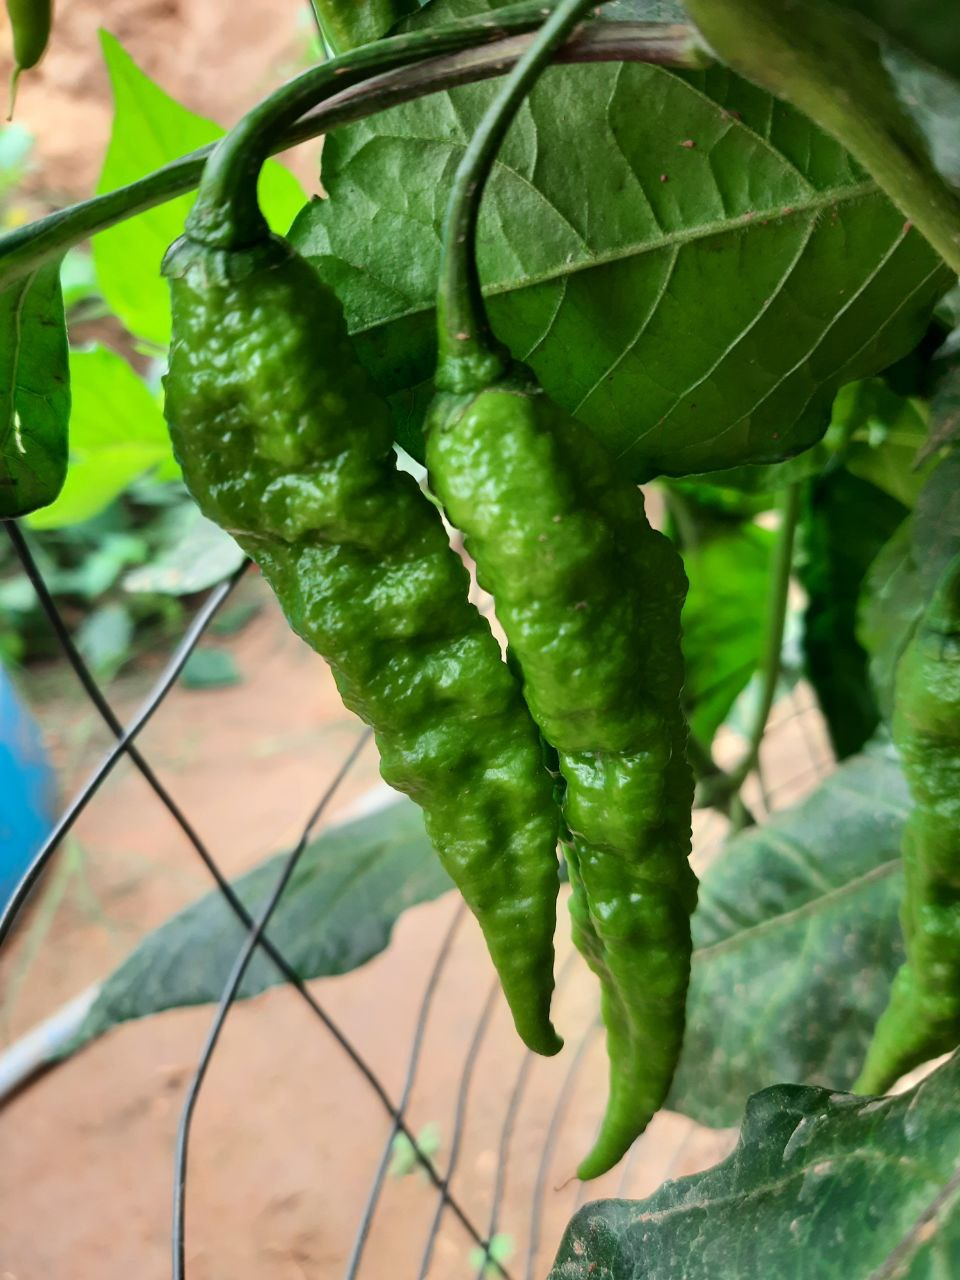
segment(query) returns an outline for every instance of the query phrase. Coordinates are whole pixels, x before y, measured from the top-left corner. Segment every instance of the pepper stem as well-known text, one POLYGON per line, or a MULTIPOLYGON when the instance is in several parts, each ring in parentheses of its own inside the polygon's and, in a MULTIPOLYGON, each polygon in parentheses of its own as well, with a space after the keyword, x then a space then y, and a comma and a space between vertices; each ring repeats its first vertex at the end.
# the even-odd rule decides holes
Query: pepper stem
POLYGON ((536 38, 513 68, 475 131, 457 169, 444 220, 442 257, 437 302, 439 341, 437 388, 463 393, 482 388, 507 370, 511 355, 492 333, 484 301, 476 258, 476 233, 481 199, 495 159, 515 115, 547 63, 588 10, 599 7, 598 0, 561 0, 540 28, 536 38))
POLYGON ((222 139, 207 163, 196 202, 186 224, 190 237, 212 247, 241 250, 255 246, 270 234, 258 204, 257 186, 260 170, 271 152, 276 137, 306 112, 330 96, 368 78, 433 57, 456 52, 538 27, 552 0, 529 0, 475 18, 408 33, 367 44, 315 67, 286 83, 255 107, 222 139))

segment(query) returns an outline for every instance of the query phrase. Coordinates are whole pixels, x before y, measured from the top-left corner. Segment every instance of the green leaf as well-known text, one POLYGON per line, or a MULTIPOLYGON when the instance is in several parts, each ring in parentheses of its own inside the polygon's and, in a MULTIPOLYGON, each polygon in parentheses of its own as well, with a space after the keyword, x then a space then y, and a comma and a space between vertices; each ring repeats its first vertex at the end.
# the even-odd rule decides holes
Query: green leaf
POLYGON ((744 1280, 762 1277, 814 1277, 818 1280, 928 1280, 955 1275, 960 1243, 960 1059, 957 1055, 904 1095, 882 1099, 862 1098, 789 1084, 775 1086, 748 1099, 737 1148, 725 1162, 696 1175, 666 1183, 643 1201, 602 1200, 580 1209, 567 1227, 548 1280, 744 1280))
POLYGON ((146 386, 125 360, 107 347, 97 346, 88 350, 70 352, 72 403, 70 418, 70 465, 64 486, 56 502, 30 517, 30 525, 37 529, 55 529, 94 517, 120 495, 137 476, 173 456, 161 409, 146 386))
POLYGON ((190 503, 169 514, 164 527, 169 545, 147 564, 128 573, 123 580, 123 587, 128 592, 183 596, 202 591, 226 578, 243 563, 244 554, 232 538, 215 524, 204 517, 196 506, 190 503))
POLYGON ((241 673, 232 654, 228 650, 206 647, 194 651, 187 660, 181 676, 181 682, 185 688, 196 690, 214 689, 232 686, 240 683, 242 679, 241 673))
POLYGON ((708 744, 756 670, 763 651, 767 605, 767 589, 773 536, 770 531, 748 523, 726 529, 682 552, 690 586, 683 612, 683 648, 686 666, 684 694, 691 730, 702 743, 708 744))
POLYGON ((798 576, 807 593, 803 640, 807 672, 823 712, 836 758, 843 759, 860 750, 877 729, 880 714, 869 677, 867 654, 857 636, 857 601, 866 573, 880 550, 908 515, 905 507, 873 484, 841 469, 814 481, 808 488, 801 530, 803 547, 798 576))
POLYGON ((897 394, 882 379, 870 379, 846 385, 838 394, 833 407, 831 427, 838 437, 849 442, 843 453, 843 461, 849 471, 874 485, 908 508, 912 508, 931 468, 921 469, 917 466, 918 456, 928 440, 927 410, 921 401, 897 394))
POLYGON ((58 263, 51 263, 0 293, 0 519, 22 516, 53 501, 62 487, 66 473, 70 389, 67 342, 58 263))
POLYGON ((358 46, 378 39, 389 31, 405 17, 419 8, 419 0, 311 0, 325 44, 333 55, 346 52, 358 46))
POLYGON ((702 879, 699 905, 693 920, 694 954, 684 1050, 667 1105, 711 1126, 733 1125, 746 1094, 782 1079, 845 1088, 856 1078, 875 1019, 885 1005, 890 981, 902 957, 897 915, 901 889, 899 846, 909 807, 908 790, 891 746, 847 761, 800 804, 733 838, 702 879))
POLYGON ((830 6, 860 17, 871 29, 895 40, 906 49, 960 80, 960 31, 955 0, 828 0, 830 6))
POLYGON ((930 402, 929 442, 923 454, 931 455, 938 450, 956 441, 960 435, 960 360, 948 370, 938 383, 930 402))
MULTIPOLYGON (((529 361, 549 392, 610 446, 633 476, 688 473, 781 460, 813 444, 823 434, 837 386, 880 370, 917 343, 935 301, 952 280, 934 253, 839 146, 802 117, 723 68, 681 75, 651 65, 614 65, 552 68, 541 78, 506 139, 485 195, 480 224, 479 271, 490 296, 492 324, 517 357, 529 361)), ((419 425, 436 351, 433 310, 444 204, 455 167, 495 87, 484 83, 425 98, 335 132, 325 146, 323 176, 330 198, 305 207, 291 235, 341 297, 361 357, 384 392, 395 395, 400 443, 422 459, 419 425)), ((449 0, 442 13, 475 11, 480 0, 449 0)))
MULTIPOLYGON (((105 192, 133 181, 167 163, 218 138, 224 132, 216 124, 185 109, 161 89, 134 63, 115 37, 102 30, 101 41, 114 95, 115 111, 111 137, 97 191, 105 192)), ((153 208, 96 236, 92 242, 96 271, 105 301, 134 335, 162 347, 168 345, 170 333, 168 288, 159 273, 161 260, 169 244, 181 233, 193 196, 184 196, 153 208)), ((260 185, 261 205, 272 227, 284 233, 306 197, 295 177, 275 160, 264 165, 260 185)))
POLYGON ((891 715, 895 667, 912 631, 946 565, 960 549, 960 453, 954 452, 943 459, 931 474, 919 496, 913 517, 899 529, 881 550, 867 573, 859 606, 858 637, 870 656, 870 673, 880 709, 886 719, 891 715))
POLYGON ((127 609, 117 603, 109 603, 98 608, 86 616, 78 629, 76 639, 78 649, 99 677, 111 678, 129 655, 134 629, 134 623, 127 609))
MULTIPOLYGON (((307 845, 271 922, 268 935, 303 979, 343 974, 363 964, 386 948, 396 919, 409 906, 438 897, 452 886, 425 834, 421 812, 409 799, 398 799, 376 813, 328 830, 307 845)), ((214 890, 149 934, 102 986, 68 1051, 72 1051, 122 1022, 171 1008, 217 1001, 247 932, 214 890)), ((287 852, 271 858, 233 883, 237 894, 253 916, 263 906, 278 878, 287 852)), ((260 950, 252 960, 238 996, 247 999, 285 980, 260 950)))

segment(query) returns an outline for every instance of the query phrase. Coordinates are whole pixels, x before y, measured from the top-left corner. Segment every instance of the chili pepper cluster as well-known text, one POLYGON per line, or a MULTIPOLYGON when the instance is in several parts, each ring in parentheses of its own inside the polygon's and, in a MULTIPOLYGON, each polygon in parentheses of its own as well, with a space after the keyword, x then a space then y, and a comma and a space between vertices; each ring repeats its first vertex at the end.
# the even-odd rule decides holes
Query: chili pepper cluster
POLYGON ((260 567, 295 631, 328 660, 345 704, 375 729, 384 779, 419 803, 437 852, 481 926, 520 1035, 531 1050, 552 1055, 562 1044, 550 1021, 560 839, 570 873, 574 941, 599 979, 610 1060, 610 1097, 600 1136, 579 1174, 592 1178, 614 1165, 665 1099, 682 1040, 696 882, 688 864, 693 781, 685 756, 679 616, 687 583, 677 551, 647 521, 641 491, 619 475, 613 459, 541 391, 527 370, 515 367, 489 333, 474 258, 475 204, 506 127, 543 65, 586 8, 585 0, 562 0, 504 85, 455 178, 444 249, 438 394, 427 420, 428 481, 467 543, 509 640, 508 662, 468 596, 468 572, 451 548, 437 508, 394 460, 391 417, 352 350, 339 301, 288 243, 268 234, 255 208, 255 183, 271 113, 236 127, 210 163, 185 232, 164 260, 172 294, 173 339, 166 383, 166 414, 183 477, 205 514, 230 532, 260 567))

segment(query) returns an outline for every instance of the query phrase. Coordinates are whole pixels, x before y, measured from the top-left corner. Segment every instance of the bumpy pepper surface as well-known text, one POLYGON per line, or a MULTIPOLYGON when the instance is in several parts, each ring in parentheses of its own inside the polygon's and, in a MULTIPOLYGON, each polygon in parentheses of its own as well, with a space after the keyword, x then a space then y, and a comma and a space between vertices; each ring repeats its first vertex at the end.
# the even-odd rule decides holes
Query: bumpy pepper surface
POLYGON ((691 951, 689 918, 696 901, 696 880, 688 864, 693 779, 685 758, 686 729, 679 702, 683 677, 680 616, 687 581, 673 544, 649 526, 640 490, 622 478, 606 451, 521 374, 474 394, 439 396, 428 421, 427 454, 430 479, 454 524, 463 530, 520 668, 527 702, 547 741, 556 748, 565 785, 564 816, 573 838, 568 848, 575 942, 600 979, 611 1069, 609 1104, 596 1146, 580 1167, 580 1177, 596 1177, 617 1162, 666 1097, 680 1049, 691 951))
POLYGON ((510 122, 552 54, 591 5, 588 0, 561 0, 505 82, 476 130, 457 171, 446 211, 438 302, 439 337, 438 392, 426 424, 428 471, 451 520, 466 534, 482 582, 492 593, 534 717, 557 756, 563 783, 574 942, 600 979, 610 1067, 610 1097, 596 1145, 577 1170, 582 1179, 598 1176, 618 1162, 666 1097, 681 1046, 691 952, 690 923, 697 883, 689 865, 693 779, 685 758, 686 731, 679 701, 683 677, 680 614, 687 583, 679 556, 667 540, 650 528, 639 489, 624 479, 606 450, 546 397, 529 371, 515 367, 490 330, 476 263, 476 231, 481 194, 510 122))
POLYGON ((353 353, 337 299, 286 242, 272 237, 247 251, 223 251, 186 238, 173 246, 164 264, 172 289, 174 338, 166 384, 166 414, 185 481, 206 515, 231 532, 264 572, 294 629, 329 661, 345 703, 375 729, 384 779, 422 805, 430 838, 481 926, 522 1039, 538 1053, 556 1053, 561 1043, 550 1022, 557 875, 557 812, 536 729, 485 620, 467 601, 467 572, 449 545, 439 515, 411 477, 395 468, 390 415, 353 353))
POLYGON ((878 1021, 862 1073, 853 1088, 861 1093, 880 1093, 911 1068, 960 1045, 960 556, 949 567, 899 663, 896 676, 893 733, 915 805, 904 830, 902 850, 906 890, 900 919, 908 958, 895 977, 888 1006, 878 1021))

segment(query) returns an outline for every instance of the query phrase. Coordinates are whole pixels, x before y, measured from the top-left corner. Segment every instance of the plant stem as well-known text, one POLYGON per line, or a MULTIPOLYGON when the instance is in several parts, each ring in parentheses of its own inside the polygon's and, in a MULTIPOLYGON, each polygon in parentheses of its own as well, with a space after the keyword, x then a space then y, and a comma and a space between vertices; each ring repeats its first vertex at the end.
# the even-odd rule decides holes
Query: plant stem
POLYGON ((921 136, 901 103, 876 41, 840 11, 793 0, 686 0, 686 7, 711 47, 733 68, 795 106, 840 141, 869 172, 954 271, 960 272, 960 196, 946 184, 933 166, 921 136))
MULTIPOLYGON (((0 237, 0 291, 44 264, 62 257, 66 251, 95 234, 196 188, 214 143, 187 154, 125 186, 55 212, 0 237)), ((377 76, 342 91, 273 139, 271 150, 275 153, 384 110, 439 91, 505 74, 534 38, 523 34, 377 76)), ((691 28, 680 25, 617 22, 592 25, 577 33, 560 52, 557 61, 583 63, 611 61, 637 61, 674 67, 697 68, 708 62, 691 28)))
POLYGON ((748 749, 741 763, 730 775, 731 786, 738 792, 743 783, 757 765, 759 753, 774 700, 781 669, 781 656, 786 616, 796 530, 799 518, 801 486, 795 482, 785 490, 781 505, 781 521, 775 549, 770 587, 762 664, 762 681, 760 697, 754 721, 748 740, 748 749))
POLYGON ((497 155, 517 112, 554 53, 588 11, 595 0, 562 0, 543 24, 535 40, 515 66, 473 134, 456 172, 445 214, 437 305, 439 352, 436 386, 459 393, 481 388, 505 372, 511 362, 509 352, 497 341, 490 327, 476 259, 476 236, 481 199, 497 155))

